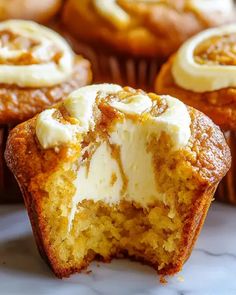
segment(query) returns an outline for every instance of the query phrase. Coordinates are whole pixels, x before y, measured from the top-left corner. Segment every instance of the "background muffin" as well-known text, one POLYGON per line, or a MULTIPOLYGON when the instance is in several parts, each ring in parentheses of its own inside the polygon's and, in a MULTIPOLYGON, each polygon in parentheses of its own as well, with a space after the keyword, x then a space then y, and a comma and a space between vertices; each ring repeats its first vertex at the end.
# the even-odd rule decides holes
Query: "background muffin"
POLYGON ((95 79, 99 81, 106 79, 124 84, 134 85, 139 87, 150 88, 152 85, 154 76, 160 65, 170 54, 177 50, 180 45, 189 37, 198 32, 206 28, 227 22, 232 21, 234 6, 233 1, 229 0, 225 1, 204 1, 168 0, 164 1, 102 0, 68 0, 63 11, 63 22, 69 31, 76 39, 85 41, 84 48, 81 45, 74 47, 79 51, 86 53, 94 65, 95 79))
POLYGON ((236 204, 236 187, 234 179, 236 174, 236 155, 235 151, 236 145, 236 139, 235 135, 236 127, 236 112, 235 108, 236 94, 236 55, 235 51, 236 37, 236 24, 214 29, 208 30, 197 35, 185 43, 179 50, 163 67, 156 81, 155 89, 160 93, 169 93, 179 98, 187 104, 192 106, 202 111, 212 118, 225 132, 226 137, 232 153, 233 160, 231 169, 219 186, 216 196, 216 198, 236 204))
POLYGON ((51 20, 56 14, 59 10, 62 4, 62 0, 42 0, 38 1, 34 0, 0 0, 0 21, 10 19, 23 19, 36 21, 41 23, 45 23, 51 20))
POLYGON ((14 125, 31 117, 36 113, 56 102, 75 89, 90 82, 91 78, 90 66, 89 62, 81 57, 74 54, 65 40, 56 33, 47 28, 30 21, 14 20, 11 20, 0 23, 0 127, 1 125, 0 133, 1 137, 0 144, 1 156, 0 162, 2 167, 0 177, 0 202, 5 200, 10 201, 12 196, 14 198, 15 187, 12 183, 12 178, 8 175, 3 158, 3 153, 8 132, 14 125))
POLYGON ((123 88, 113 84, 102 84, 83 87, 73 92, 62 102, 14 128, 9 135, 6 151, 6 161, 20 184, 38 247, 42 255, 58 277, 65 277, 75 272, 79 272, 98 256, 105 261, 124 255, 149 264, 160 274, 167 275, 180 271, 185 261, 189 256, 202 226, 213 197, 216 187, 229 168, 231 159, 229 149, 221 131, 210 119, 200 112, 185 105, 174 97, 157 95, 128 87, 123 88))

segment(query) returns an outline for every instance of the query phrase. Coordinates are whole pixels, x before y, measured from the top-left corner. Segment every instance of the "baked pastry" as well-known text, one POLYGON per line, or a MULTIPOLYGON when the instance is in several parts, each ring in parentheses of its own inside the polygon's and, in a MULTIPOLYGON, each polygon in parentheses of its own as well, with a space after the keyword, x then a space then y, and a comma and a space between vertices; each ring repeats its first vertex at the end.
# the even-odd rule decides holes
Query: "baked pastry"
POLYGON ((201 0, 165 0, 161 1, 135 0, 68 0, 63 11, 63 22, 70 33, 79 40, 79 45, 76 47, 78 52, 89 55, 89 59, 93 61, 94 67, 95 79, 105 81, 103 79, 127 85, 126 83, 132 86, 148 88, 152 87, 154 76, 159 67, 170 54, 176 51, 181 44, 188 38, 196 33, 209 27, 216 26, 233 20, 234 16, 234 5, 232 0, 207 0, 209 1, 201 0), (86 45, 81 44, 82 39, 86 45))
POLYGON ((30 21, 16 20, 8 20, 10 21, 0 22, 0 127, 0 164, 1 168, 0 179, 0 202, 16 200, 15 187, 12 183, 13 179, 7 172, 4 161, 3 154, 9 129, 18 123, 30 118, 38 112, 56 102, 78 87, 85 85, 91 81, 91 74, 89 62, 80 56, 75 55, 65 40, 55 32, 47 28, 30 21), (13 192, 8 191, 13 189, 13 192))
POLYGON ((235 152, 236 143, 235 139, 236 121, 235 100, 236 102, 236 56, 235 52, 236 32, 236 25, 229 25, 218 28, 205 31, 197 35, 185 43, 179 50, 163 67, 156 81, 156 90, 160 93, 168 93, 177 97, 185 103, 194 107, 205 113, 217 124, 223 129, 232 153, 233 160, 233 164, 230 171, 220 184, 215 198, 236 204, 236 188, 234 178, 236 171, 235 161, 236 157, 235 152))
POLYGON ((0 0, 0 20, 15 19, 22 19, 31 20, 39 22, 44 23, 48 22, 57 13, 60 8, 62 4, 62 0, 43 0, 39 1, 31 0, 0 0))
POLYGON ((179 271, 190 254, 203 223, 218 183, 230 167, 230 151, 220 130, 210 119, 198 111, 169 96, 162 96, 113 84, 101 84, 83 87, 71 93, 64 101, 16 127, 12 130, 8 139, 5 157, 8 165, 15 176, 21 188, 39 250, 58 277, 65 277, 86 267, 93 259, 98 258, 107 261, 114 257, 126 256, 143 261, 153 266, 159 274, 173 274, 179 271))

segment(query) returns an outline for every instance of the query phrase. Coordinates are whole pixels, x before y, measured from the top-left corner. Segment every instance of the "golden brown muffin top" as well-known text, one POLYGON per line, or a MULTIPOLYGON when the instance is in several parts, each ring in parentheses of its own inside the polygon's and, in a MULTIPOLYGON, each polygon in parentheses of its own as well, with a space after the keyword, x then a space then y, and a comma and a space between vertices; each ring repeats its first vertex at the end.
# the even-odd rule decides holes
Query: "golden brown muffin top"
POLYGON ((90 83, 92 79, 91 69, 89 61, 78 55, 75 59, 73 72, 69 80, 65 82, 55 86, 51 87, 29 88, 24 87, 20 88, 14 85, 0 84, 0 124, 4 125, 8 124, 11 126, 28 119, 45 108, 59 101, 71 92, 79 87, 90 83))
MULTIPOLYGON (((229 168, 231 159, 230 152, 223 135, 219 128, 208 118, 197 110, 185 107, 182 103, 173 98, 164 97, 160 97, 154 94, 148 94, 129 88, 122 88, 118 94, 119 99, 114 100, 114 95, 111 93, 105 96, 105 100, 100 98, 93 109, 94 121, 90 130, 84 131, 86 133, 77 133, 75 140, 68 139, 64 142, 54 140, 52 145, 50 136, 45 146, 39 136, 40 132, 45 135, 45 128, 52 126, 52 120, 56 120, 57 127, 73 125, 78 124, 78 120, 71 117, 71 111, 70 107, 75 101, 70 101, 69 105, 60 104, 52 109, 43 112, 32 119, 14 128, 11 132, 8 140, 6 152, 6 159, 9 166, 17 178, 20 184, 32 184, 31 189, 38 185, 30 181, 35 177, 42 180, 47 178, 56 169, 74 161, 80 157, 86 157, 87 153, 81 154, 82 147, 85 151, 89 140, 94 140, 95 142, 98 135, 102 138, 107 136, 107 132, 114 130, 114 122, 119 122, 123 120, 124 116, 133 121, 135 125, 144 124, 154 116, 158 126, 154 130, 162 130, 160 134, 168 134, 172 139, 173 144, 176 140, 183 145, 177 146, 172 144, 170 148, 175 147, 178 158, 187 163, 188 167, 193 170, 202 186, 202 188, 215 185, 225 174, 229 168), (146 103, 134 108, 140 111, 139 115, 128 112, 126 115, 127 106, 121 105, 122 101, 127 101, 127 93, 128 97, 140 95, 145 96, 150 100, 149 111, 145 110, 146 103), (40 116, 56 109, 49 121, 45 117, 43 125, 40 116), (177 102, 173 107, 176 111, 171 120, 169 112, 172 107, 172 102, 177 102), (186 132, 187 125, 190 133, 186 132), (182 117, 182 121, 177 117, 182 117), (166 125, 169 129, 164 129, 166 125), (41 131, 36 129, 41 127, 41 131), (175 130, 173 134, 171 130, 175 130)), ((80 119, 80 127, 84 127, 83 123, 83 115, 80 119)), ((81 108, 79 111, 81 117, 81 108)), ((74 110, 76 115, 76 107, 74 110)))
POLYGON ((30 21, 16 20, 11 20, 0 23, 0 124, 12 124, 29 118, 39 111, 57 101, 66 94, 90 81, 91 75, 88 62, 81 57, 76 56, 63 38, 55 32, 45 27, 30 21))
POLYGON ((179 98, 188 104, 204 112, 213 119, 214 122, 227 130, 235 130, 236 126, 236 114, 235 110, 236 92, 236 69, 235 65, 236 61, 236 50, 235 43, 236 25, 229 25, 213 29, 208 30, 200 33, 183 44, 175 56, 172 57, 163 67, 156 81, 156 91, 160 93, 169 93, 179 98))
POLYGON ((117 51, 139 56, 153 56, 166 57, 176 50, 182 42, 192 35, 206 28, 218 25, 232 20, 233 10, 233 1, 224 1, 224 6, 221 1, 212 1, 207 4, 202 1, 172 0, 156 1, 104 0, 84 0, 80 1, 74 0, 69 0, 64 8, 63 17, 63 21, 71 32, 79 37, 103 47, 112 48, 117 51))
POLYGON ((45 27, 31 21, 17 20, 10 20, 0 23, 0 83, 32 88, 39 87, 48 87, 57 85, 66 81, 71 75, 73 71, 74 54, 68 43, 57 33, 45 27))

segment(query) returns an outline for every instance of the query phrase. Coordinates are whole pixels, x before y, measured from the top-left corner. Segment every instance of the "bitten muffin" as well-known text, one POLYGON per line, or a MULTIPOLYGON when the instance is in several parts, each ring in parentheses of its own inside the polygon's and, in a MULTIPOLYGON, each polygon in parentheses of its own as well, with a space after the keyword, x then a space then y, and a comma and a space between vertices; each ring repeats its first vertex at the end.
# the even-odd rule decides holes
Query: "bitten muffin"
POLYGON ((15 19, 22 19, 31 20, 39 22, 44 23, 48 22, 57 13, 60 8, 62 4, 62 0, 42 0, 38 1, 34 0, 0 0, 0 20, 15 19))
POLYGON ((236 53, 235 49, 236 43, 236 25, 230 25, 219 28, 208 30, 197 35, 185 43, 179 50, 163 67, 156 81, 156 91, 160 93, 167 93, 175 96, 182 100, 183 102, 196 108, 207 114, 217 124, 223 129, 232 153, 233 164, 228 174, 222 181, 216 194, 216 198, 225 201, 236 204, 236 186, 235 182, 236 168, 236 155, 235 151, 236 145, 236 113, 235 109, 236 93, 236 53))
POLYGON ((108 80, 124 84, 139 87, 150 88, 153 84, 154 76, 160 65, 171 53, 175 52, 182 43, 188 38, 196 33, 209 27, 216 26, 233 20, 234 5, 232 0, 219 0, 215 1, 211 0, 207 1, 203 0, 167 0, 163 1, 127 0, 68 0, 63 11, 63 21, 66 27, 72 35, 80 41, 77 51, 82 51, 88 54, 94 65, 95 79, 100 80, 108 80), (81 39, 87 43, 83 49, 81 39))
POLYGON ((56 102, 78 87, 85 85, 91 81, 91 74, 89 62, 80 56, 75 55, 65 40, 56 33, 47 28, 30 21, 16 20, 11 20, 0 23, 0 164, 1 168, 0 179, 0 202, 16 200, 19 196, 16 192, 16 184, 6 168, 3 155, 8 131, 16 124, 30 118, 38 112, 56 102))
POLYGON ((115 257, 127 256, 151 264, 160 275, 174 274, 179 271, 190 254, 203 223, 218 183, 230 167, 230 151, 220 130, 210 119, 198 111, 169 96, 162 96, 113 84, 102 84, 83 87, 72 93, 62 102, 14 128, 8 139, 5 157, 21 188, 39 250, 58 277, 65 277, 86 267, 93 259, 98 258, 108 262, 115 257))

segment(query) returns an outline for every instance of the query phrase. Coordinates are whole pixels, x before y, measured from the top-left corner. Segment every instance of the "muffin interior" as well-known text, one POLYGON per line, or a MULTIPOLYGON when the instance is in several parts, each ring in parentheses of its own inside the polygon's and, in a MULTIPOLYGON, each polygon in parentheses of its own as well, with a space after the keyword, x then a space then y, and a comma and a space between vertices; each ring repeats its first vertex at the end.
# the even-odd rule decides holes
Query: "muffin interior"
MULTIPOLYGON (((45 221, 45 228, 53 257, 57 257, 57 264, 59 268, 80 269, 87 266, 89 262, 96 258, 108 261, 114 257, 128 256, 138 260, 142 260, 152 265, 159 271, 176 266, 172 264, 178 263, 178 257, 184 249, 186 227, 196 199, 199 195, 199 183, 191 167, 185 159, 185 152, 180 150, 176 151, 172 149, 173 143, 169 135, 163 131, 158 139, 151 137, 145 144, 145 150, 139 145, 142 152, 137 159, 137 176, 135 185, 140 187, 140 193, 143 187, 150 186, 150 166, 143 167, 144 171, 139 171, 139 165, 142 161, 141 157, 150 156, 154 177, 156 192, 155 196, 137 195, 137 202, 127 193, 129 184, 128 172, 122 165, 121 153, 116 145, 112 145, 108 139, 107 133, 100 127, 104 125, 104 118, 98 128, 89 134, 81 144, 80 158, 69 164, 63 165, 54 173, 50 175, 43 189, 45 194, 42 210, 45 221), (92 167, 93 157, 102 146, 108 151, 104 159, 104 164, 102 170, 106 174, 106 164, 114 160, 121 170, 121 174, 112 173, 102 181, 115 186, 118 181, 122 182, 122 188, 117 202, 110 202, 106 198, 112 197, 101 193, 101 197, 88 196, 75 203, 75 197, 82 188, 78 184, 78 176, 81 167, 86 167, 88 176, 92 167), (140 172, 143 176, 140 181, 140 172)), ((86 191, 101 191, 103 184, 99 182, 100 176, 98 171, 94 179, 87 184, 86 191)), ((134 139, 130 146, 129 153, 136 153, 137 143, 134 139)), ((132 136, 143 136, 138 128, 134 128, 132 132, 137 134, 132 136)), ((132 165, 127 169, 132 169, 132 165)))

